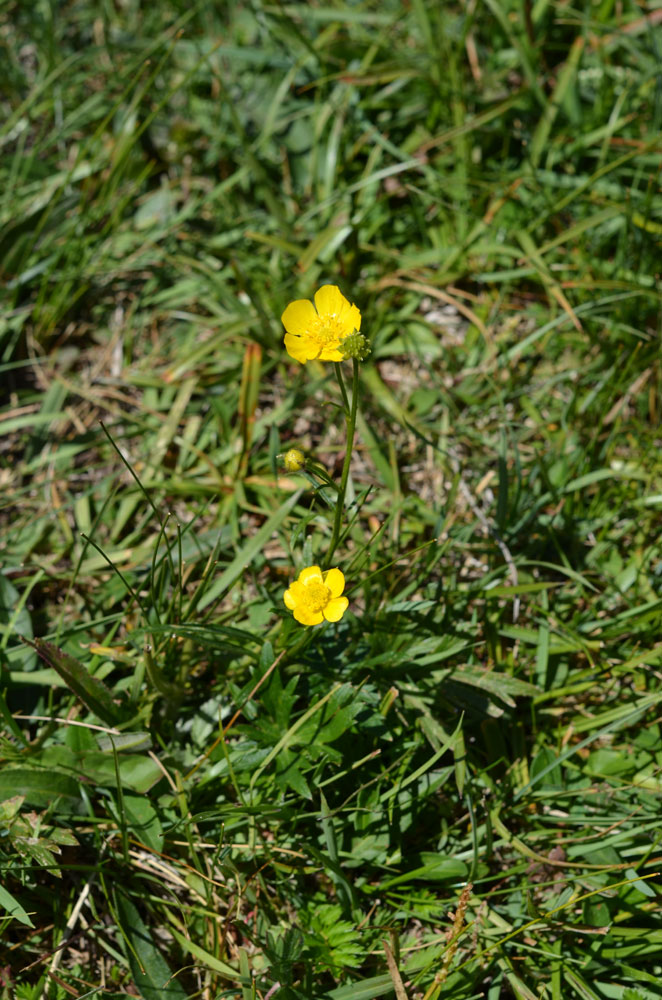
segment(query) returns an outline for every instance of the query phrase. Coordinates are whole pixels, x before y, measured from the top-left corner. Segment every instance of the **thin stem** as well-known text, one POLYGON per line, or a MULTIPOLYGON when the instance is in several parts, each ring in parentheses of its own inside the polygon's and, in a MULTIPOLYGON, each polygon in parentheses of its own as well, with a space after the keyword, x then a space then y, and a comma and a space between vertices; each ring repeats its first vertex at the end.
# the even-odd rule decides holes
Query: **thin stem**
POLYGON ((352 359, 353 369, 351 407, 349 403, 339 362, 335 365, 337 378, 342 392, 345 405, 347 436, 346 451, 336 505, 333 533, 325 561, 325 568, 329 567, 339 540, 344 509, 347 484, 349 474, 355 431, 359 391, 359 363, 357 359, 352 359))
POLYGON ((341 363, 335 363, 334 365, 336 377, 341 391, 346 419, 348 419, 350 415, 350 405, 344 379, 342 372, 342 367, 341 363))

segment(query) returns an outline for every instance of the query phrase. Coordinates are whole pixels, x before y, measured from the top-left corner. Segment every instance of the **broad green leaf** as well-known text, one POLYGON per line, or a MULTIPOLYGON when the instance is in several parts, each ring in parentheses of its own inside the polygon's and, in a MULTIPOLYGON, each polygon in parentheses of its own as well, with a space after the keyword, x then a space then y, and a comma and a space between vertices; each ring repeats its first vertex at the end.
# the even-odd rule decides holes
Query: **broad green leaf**
POLYGON ((83 803, 80 795, 78 782, 72 777, 50 768, 40 768, 25 766, 10 767, 0 769, 0 798, 8 798, 20 794, 29 805, 40 808, 46 808, 57 802, 57 812, 69 813, 82 811, 83 803))
MULTIPOLYGON (((117 783, 115 757, 113 753, 91 752, 83 752, 77 753, 64 746, 53 746, 42 751, 32 759, 40 761, 46 767, 54 764, 63 769, 69 769, 96 785, 115 787, 117 783)), ((163 773, 157 762, 152 757, 130 754, 118 754, 117 763, 122 786, 139 793, 145 793, 163 777, 163 773)))
POLYGON ((157 812, 148 798, 125 794, 122 801, 124 810, 132 836, 156 852, 161 852, 163 848, 164 838, 162 826, 157 812))
POLYGON ((530 774, 531 778, 535 778, 538 773, 544 772, 545 779, 542 783, 542 788, 558 788, 563 785, 561 767, 557 765, 557 755, 551 748, 543 747, 536 755, 531 763, 530 770, 530 774))
POLYGON ((10 916, 15 918, 21 923, 31 927, 35 927, 30 917, 23 907, 19 902, 7 889, 0 885, 0 905, 10 916))
MULTIPOLYGON (((61 787, 65 794, 75 795, 78 801, 78 779, 97 785, 114 788, 116 784, 115 758, 113 754, 96 751, 76 751, 65 745, 58 744, 43 749, 31 757, 31 767, 21 767, 0 771, 0 798, 5 787, 11 787, 11 794, 24 794, 29 804, 35 804, 35 794, 39 795, 42 789, 45 795, 49 793, 46 805, 58 793, 54 790, 61 787), (30 784, 33 792, 24 791, 19 779, 13 775, 31 775, 30 784)), ((143 794, 163 777, 163 773, 156 760, 148 756, 131 754, 119 754, 117 759, 122 785, 128 789, 143 794)))
POLYGON ((356 982, 336 989, 324 995, 323 1000, 374 1000, 374 998, 385 996, 393 993, 393 981, 389 975, 381 975, 360 982, 356 982))
POLYGON ((18 815, 23 804, 24 800, 23 796, 18 795, 0 802, 0 821, 3 825, 8 824, 18 815))
POLYGON ((128 941, 127 956, 135 984, 144 1000, 186 1000, 187 993, 173 974, 161 953, 155 945, 150 931, 143 921, 136 907, 125 895, 117 894, 117 911, 122 931, 128 941))

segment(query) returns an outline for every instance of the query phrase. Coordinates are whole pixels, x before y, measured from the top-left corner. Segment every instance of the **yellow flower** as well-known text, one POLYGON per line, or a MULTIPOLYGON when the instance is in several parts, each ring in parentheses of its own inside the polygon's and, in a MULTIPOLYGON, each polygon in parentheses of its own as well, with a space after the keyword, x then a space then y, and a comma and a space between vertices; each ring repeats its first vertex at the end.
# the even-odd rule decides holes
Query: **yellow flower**
POLYGON ((289 355, 302 364, 314 359, 338 362, 344 360, 340 348, 344 339, 360 329, 361 315, 356 305, 349 303, 336 285, 325 285, 316 292, 314 298, 315 306, 308 300, 296 300, 288 305, 281 317, 286 330, 284 344, 289 355))
POLYGON ((298 580, 293 582, 284 595, 284 602, 287 608, 292 611, 295 619, 303 625, 318 625, 325 619, 334 623, 341 619, 348 606, 347 598, 341 596, 345 585, 344 575, 339 569, 333 568, 323 573, 319 566, 310 566, 300 572, 298 580))

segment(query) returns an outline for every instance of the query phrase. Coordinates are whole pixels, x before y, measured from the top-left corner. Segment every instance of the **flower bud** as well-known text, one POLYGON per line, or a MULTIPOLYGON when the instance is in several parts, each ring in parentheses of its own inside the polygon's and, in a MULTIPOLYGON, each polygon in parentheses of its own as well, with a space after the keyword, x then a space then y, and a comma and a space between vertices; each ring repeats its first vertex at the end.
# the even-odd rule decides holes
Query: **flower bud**
POLYGON ((280 457, 287 472, 292 473, 300 471, 305 466, 305 457, 302 451, 298 449, 293 448, 290 449, 280 457))
POLYGON ((367 339, 363 334, 356 332, 344 338, 340 346, 340 349, 345 359, 352 358, 361 361, 365 360, 370 353, 371 348, 367 339))

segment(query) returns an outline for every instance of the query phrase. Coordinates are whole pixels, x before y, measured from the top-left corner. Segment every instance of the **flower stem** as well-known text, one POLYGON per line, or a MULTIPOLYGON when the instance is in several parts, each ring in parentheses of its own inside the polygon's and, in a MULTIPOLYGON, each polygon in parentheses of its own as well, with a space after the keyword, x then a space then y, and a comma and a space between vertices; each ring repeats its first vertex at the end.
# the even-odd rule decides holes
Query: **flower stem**
POLYGON ((335 363, 336 375, 342 393, 345 411, 347 438, 345 455, 336 505, 333 533, 325 561, 325 568, 329 568, 340 537, 342 521, 354 439, 357 413, 359 390, 359 361, 353 357, 353 372, 351 406, 348 398, 340 363, 335 363))
POLYGON ((336 377, 341 391, 346 420, 348 420, 350 416, 350 403, 348 397, 344 379, 342 372, 342 367, 341 363, 335 363, 334 365, 336 377))

